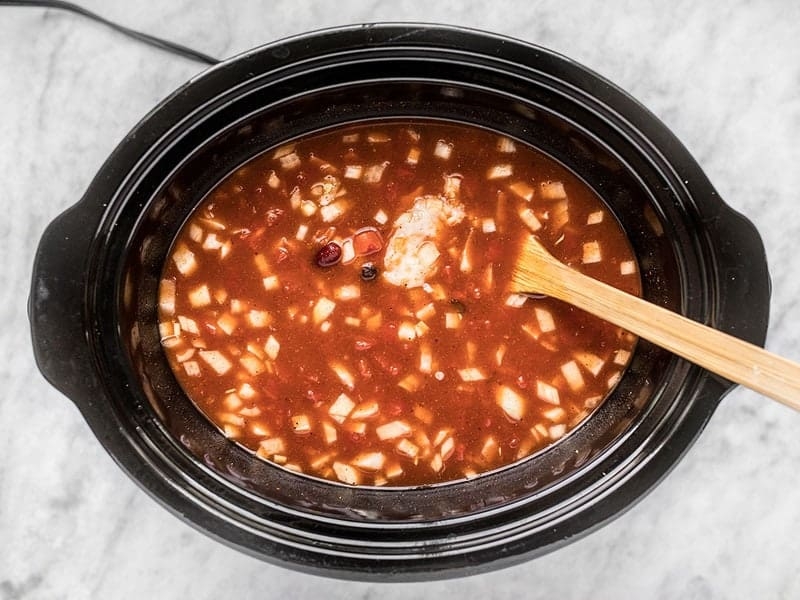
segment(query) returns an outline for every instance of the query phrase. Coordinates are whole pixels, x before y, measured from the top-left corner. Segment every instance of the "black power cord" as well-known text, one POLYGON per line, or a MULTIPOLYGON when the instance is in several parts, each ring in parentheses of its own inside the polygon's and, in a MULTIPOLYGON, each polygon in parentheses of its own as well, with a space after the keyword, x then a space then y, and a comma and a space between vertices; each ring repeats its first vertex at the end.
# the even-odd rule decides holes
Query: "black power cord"
POLYGON ((175 54, 210 65, 216 65, 220 60, 185 46, 125 27, 107 19, 76 4, 69 2, 58 0, 0 0, 0 6, 15 6, 48 8, 64 10, 77 14, 108 26, 112 29, 136 40, 175 54))

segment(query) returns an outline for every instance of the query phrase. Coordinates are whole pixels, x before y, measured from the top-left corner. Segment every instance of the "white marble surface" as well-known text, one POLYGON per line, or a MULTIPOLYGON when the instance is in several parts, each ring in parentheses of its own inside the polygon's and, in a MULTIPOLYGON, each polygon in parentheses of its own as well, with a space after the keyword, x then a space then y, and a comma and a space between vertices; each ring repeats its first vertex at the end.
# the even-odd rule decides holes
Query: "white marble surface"
MULTIPOLYGON (((43 598, 422 598, 447 593, 461 598, 654 599, 800 598, 800 504, 800 415, 741 388, 728 396, 689 455, 655 491, 631 511, 593 535, 534 562, 492 574, 432 584, 388 585, 348 583, 301 575, 248 558, 196 532, 155 504, 112 463, 70 402, 44 382, 33 363, 25 308, 33 253, 45 224, 78 199, 113 146, 150 108, 203 67, 126 39, 104 28, 62 12, 0 7, 0 251, 0 337, 4 354, 0 374, 0 600, 43 598)), ((126 24, 224 57, 282 36, 328 25, 377 20, 423 20, 475 26, 540 43, 585 63, 629 91, 666 122, 694 154, 726 200, 756 223, 766 242, 774 284, 769 349, 800 360, 800 264, 800 143, 800 3, 789 1, 703 3, 693 0, 664 3, 532 0, 461 3, 452 1, 226 2, 199 0, 164 3, 90 0, 84 4, 126 24)))

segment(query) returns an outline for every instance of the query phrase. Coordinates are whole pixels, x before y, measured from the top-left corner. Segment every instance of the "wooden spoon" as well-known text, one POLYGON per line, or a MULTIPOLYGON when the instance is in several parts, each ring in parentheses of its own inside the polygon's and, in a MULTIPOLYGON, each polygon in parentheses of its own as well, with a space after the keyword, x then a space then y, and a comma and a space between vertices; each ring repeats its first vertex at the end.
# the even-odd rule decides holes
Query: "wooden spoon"
POLYGON ((795 409, 800 411, 800 365, 766 351, 759 347, 655 305, 583 274, 563 264, 546 250, 534 236, 530 236, 517 261, 511 280, 511 288, 516 294, 539 293, 559 299, 623 328, 708 370, 761 393, 795 409))

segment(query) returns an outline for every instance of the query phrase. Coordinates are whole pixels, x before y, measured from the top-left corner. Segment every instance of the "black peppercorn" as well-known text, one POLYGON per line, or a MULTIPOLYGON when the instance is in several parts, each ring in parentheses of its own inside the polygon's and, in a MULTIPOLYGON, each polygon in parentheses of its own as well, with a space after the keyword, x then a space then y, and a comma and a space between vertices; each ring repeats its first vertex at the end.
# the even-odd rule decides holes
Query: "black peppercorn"
POLYGON ((361 269, 361 278, 365 281, 372 281, 377 277, 378 273, 377 269, 373 263, 369 262, 364 264, 361 269))

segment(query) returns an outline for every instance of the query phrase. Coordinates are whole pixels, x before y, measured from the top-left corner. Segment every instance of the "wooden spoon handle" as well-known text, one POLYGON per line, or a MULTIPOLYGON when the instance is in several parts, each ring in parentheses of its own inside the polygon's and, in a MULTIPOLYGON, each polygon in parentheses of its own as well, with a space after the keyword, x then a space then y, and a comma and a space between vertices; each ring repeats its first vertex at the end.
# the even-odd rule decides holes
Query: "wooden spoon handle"
POLYGON ((676 313, 648 302, 584 275, 560 263, 551 263, 539 272, 536 291, 558 298, 625 329, 734 382, 744 385, 795 409, 800 411, 800 365, 735 337, 696 322, 676 313))

